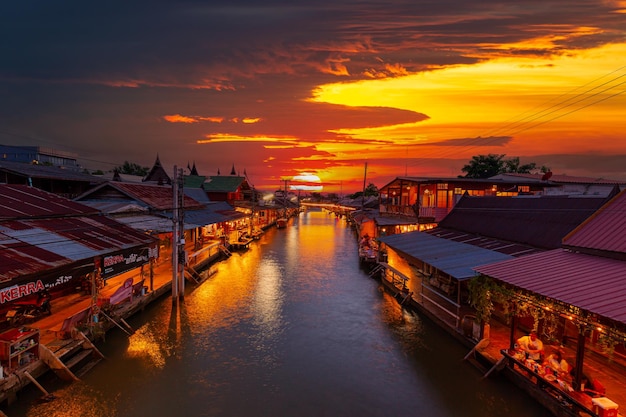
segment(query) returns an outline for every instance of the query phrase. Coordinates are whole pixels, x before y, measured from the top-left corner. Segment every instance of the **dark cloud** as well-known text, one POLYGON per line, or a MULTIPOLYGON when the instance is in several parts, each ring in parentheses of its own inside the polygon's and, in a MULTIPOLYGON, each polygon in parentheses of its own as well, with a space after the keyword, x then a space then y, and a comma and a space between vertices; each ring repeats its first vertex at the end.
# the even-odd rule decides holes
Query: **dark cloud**
MULTIPOLYGON (((495 55, 559 55, 566 48, 585 48, 624 40, 623 14, 615 13, 611 1, 528 0, 516 2, 487 0, 480 2, 403 0, 387 2, 334 0, 298 1, 119 1, 98 2, 25 0, 3 4, 0 19, 0 142, 7 144, 28 144, 52 146, 82 154, 87 162, 99 161, 110 167, 132 159, 144 165, 151 164, 156 154, 185 163, 192 155, 215 167, 226 158, 260 170, 270 164, 261 162, 276 154, 282 166, 294 164, 286 151, 269 150, 260 143, 246 143, 246 153, 241 152, 241 144, 211 144, 211 150, 197 142, 211 135, 294 137, 311 144, 327 142, 364 143, 361 138, 335 134, 333 130, 386 126, 427 120, 426 114, 384 107, 348 107, 308 102, 314 88, 325 83, 389 77, 447 66, 476 62, 495 55), (169 123, 162 117, 175 114, 198 118, 259 119, 259 123, 169 123), (555 39, 552 49, 513 48, 499 49, 496 45, 513 44, 545 36, 555 39), (584 26, 598 29, 585 36, 576 36, 576 29, 584 26)), ((507 144, 510 137, 441 140, 436 146, 474 146, 507 144)), ((312 147, 301 147, 298 156, 333 159, 312 147)), ((374 145, 385 144, 385 139, 370 142, 374 145)))
POLYGON ((494 137, 458 138, 418 144, 418 146, 434 146, 471 147, 494 146, 503 146, 511 142, 513 138, 509 136, 496 136, 494 137))
POLYGON ((551 154, 528 156, 524 160, 537 162, 538 166, 544 165, 549 168, 555 173, 567 175, 609 179, 622 179, 626 178, 626 154, 620 154, 612 155, 588 153, 586 154, 551 154))

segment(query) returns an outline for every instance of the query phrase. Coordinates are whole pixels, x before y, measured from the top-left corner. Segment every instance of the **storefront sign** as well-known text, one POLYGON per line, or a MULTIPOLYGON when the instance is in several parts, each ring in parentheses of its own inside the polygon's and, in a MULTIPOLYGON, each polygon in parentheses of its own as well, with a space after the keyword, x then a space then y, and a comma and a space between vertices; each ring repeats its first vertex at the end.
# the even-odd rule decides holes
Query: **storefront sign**
POLYGON ((39 274, 35 277, 31 276, 11 280, 11 285, 0 289, 0 305, 11 302, 26 296, 36 293, 41 290, 45 289, 50 290, 69 285, 73 285, 71 281, 78 278, 86 275, 93 271, 93 265, 90 263, 75 264, 61 268, 58 268, 43 274, 39 274))
POLYGON ((102 257, 101 268, 101 278, 106 279, 115 276, 148 263, 150 259, 158 257, 158 247, 156 244, 152 246, 147 246, 125 250, 110 254, 102 257))

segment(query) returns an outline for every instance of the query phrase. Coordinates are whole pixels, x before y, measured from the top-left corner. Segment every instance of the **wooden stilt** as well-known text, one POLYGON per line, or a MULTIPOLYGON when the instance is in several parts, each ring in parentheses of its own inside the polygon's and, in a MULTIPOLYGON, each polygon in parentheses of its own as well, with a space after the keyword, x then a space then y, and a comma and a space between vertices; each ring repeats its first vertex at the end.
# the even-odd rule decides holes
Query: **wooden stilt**
POLYGON ((502 369, 500 368, 499 368, 504 362, 506 358, 504 355, 487 371, 487 372, 483 377, 483 378, 487 378, 493 371, 497 369, 502 369))
POLYGON ((103 316, 114 324, 123 331, 129 336, 133 335, 126 329, 116 321, 112 318, 103 312, 101 310, 100 314, 104 315, 103 316))
POLYGON ((489 339, 481 339, 468 353, 464 358, 464 360, 466 360, 477 350, 481 350, 485 348, 489 343, 489 339))
POLYGON ((40 384, 36 380, 28 371, 24 371, 24 375, 36 386, 44 393, 44 399, 49 400, 53 399, 55 397, 51 394, 40 384))

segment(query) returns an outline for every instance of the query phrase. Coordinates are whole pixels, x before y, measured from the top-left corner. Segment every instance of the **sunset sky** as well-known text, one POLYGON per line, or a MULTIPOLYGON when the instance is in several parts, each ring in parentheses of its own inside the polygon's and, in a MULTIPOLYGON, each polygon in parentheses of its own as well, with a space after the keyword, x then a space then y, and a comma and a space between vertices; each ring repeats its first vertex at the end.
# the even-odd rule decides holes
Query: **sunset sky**
POLYGON ((158 156, 168 172, 195 164, 201 175, 230 174, 232 166, 258 189, 272 191, 284 185, 282 179, 320 181, 324 192, 348 193, 361 190, 367 162, 367 182, 381 187, 397 176, 457 177, 473 155, 495 153, 549 167, 556 174, 626 180, 626 0, 449 1, 445 0, 363 1, 332 0, 220 1, 23 1, 5 2, 0 10, 0 144, 45 146, 78 154, 82 167, 109 170, 127 161, 150 167, 158 156))

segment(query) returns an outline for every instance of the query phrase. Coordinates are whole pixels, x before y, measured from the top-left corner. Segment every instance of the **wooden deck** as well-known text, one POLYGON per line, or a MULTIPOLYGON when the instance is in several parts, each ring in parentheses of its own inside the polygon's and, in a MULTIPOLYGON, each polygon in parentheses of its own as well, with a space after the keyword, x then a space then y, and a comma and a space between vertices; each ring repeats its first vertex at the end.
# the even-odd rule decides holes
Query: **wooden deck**
MULTIPOLYGON (((404 292, 392 283, 381 279, 381 283, 387 291, 391 292, 403 307, 412 309, 432 320, 450 333, 461 343, 468 347, 468 358, 477 360, 466 360, 467 366, 477 366, 484 375, 502 372, 518 387, 525 390, 539 402, 547 401, 551 404, 543 404, 550 409, 552 405, 557 404, 557 408, 551 411, 560 416, 594 416, 588 413, 566 413, 566 407, 560 406, 548 397, 541 399, 541 390, 536 390, 537 384, 533 377, 515 367, 504 370, 504 361, 498 367, 493 368, 503 357, 502 350, 510 348, 511 331, 510 326, 495 320, 490 323, 486 340, 479 340, 464 328, 464 322, 456 327, 457 320, 444 313, 438 308, 429 307, 427 303, 419 302, 420 296, 412 292, 415 288, 410 288, 411 298, 409 302, 405 301, 406 289, 404 292)), ((588 348, 585 353, 584 367, 592 376, 600 381, 606 389, 606 397, 621 406, 626 408, 626 359, 619 357, 614 357, 610 359, 588 348)), ((565 357, 573 367, 576 356, 575 346, 564 345, 565 357)), ((573 397, 589 408, 592 407, 591 398, 579 393, 571 393, 573 397)), ((544 345, 547 355, 558 346, 544 345)), ((515 331, 514 340, 524 335, 521 331, 515 331)))

